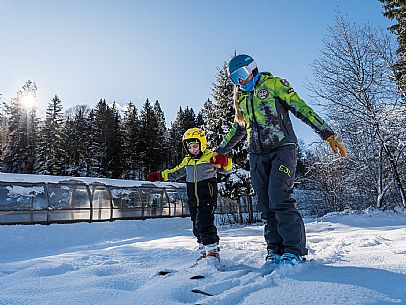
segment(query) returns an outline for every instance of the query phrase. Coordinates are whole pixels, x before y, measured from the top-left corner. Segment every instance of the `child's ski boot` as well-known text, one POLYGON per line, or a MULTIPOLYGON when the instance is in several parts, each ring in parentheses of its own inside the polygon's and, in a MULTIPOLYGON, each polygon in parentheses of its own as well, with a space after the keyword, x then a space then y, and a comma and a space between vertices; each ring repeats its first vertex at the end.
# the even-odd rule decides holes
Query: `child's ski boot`
POLYGON ((205 246, 206 254, 207 257, 211 257, 215 258, 219 260, 220 258, 219 252, 220 250, 218 243, 212 243, 214 244, 207 245, 205 246))
POLYGON ((206 253, 205 246, 201 243, 199 243, 199 247, 198 248, 200 255, 197 259, 196 262, 197 263, 201 260, 205 258, 206 258, 206 253))
POLYGON ((211 265, 218 269, 221 268, 220 258, 220 254, 219 253, 220 249, 218 243, 214 243, 214 244, 207 245, 205 246, 206 252, 206 260, 207 264, 211 265))

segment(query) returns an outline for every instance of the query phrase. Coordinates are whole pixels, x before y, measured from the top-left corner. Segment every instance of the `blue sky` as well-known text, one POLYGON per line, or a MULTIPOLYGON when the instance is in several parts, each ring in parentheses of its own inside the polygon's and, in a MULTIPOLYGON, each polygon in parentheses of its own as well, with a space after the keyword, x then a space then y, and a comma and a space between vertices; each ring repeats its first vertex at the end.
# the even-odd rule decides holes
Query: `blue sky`
MULTIPOLYGON (((197 112, 211 95, 212 84, 215 80, 216 70, 236 49, 238 53, 248 53, 256 59, 260 71, 268 71, 289 81, 303 99, 307 101, 308 93, 304 87, 306 79, 310 79, 312 75, 309 64, 319 56, 323 37, 328 34, 327 27, 333 25, 337 8, 352 21, 361 24, 369 22, 385 29, 392 23, 382 15, 381 3, 377 0, 301 0, 285 1, 267 0, 235 1, 215 0, 200 1, 182 0, 146 0, 136 1, 102 0, 94 1, 64 0, 56 1, 0 0, 0 90, 2 101, 8 102, 27 80, 35 81, 38 88, 38 102, 39 114, 43 117, 46 106, 56 93, 61 99, 65 110, 75 105, 86 104, 93 107, 101 98, 124 105, 131 101, 140 109, 147 98, 152 101, 159 100, 164 111, 168 125, 174 120, 179 107, 192 106, 197 112)), ((308 141, 316 138, 311 129, 295 121, 298 136, 308 141)))

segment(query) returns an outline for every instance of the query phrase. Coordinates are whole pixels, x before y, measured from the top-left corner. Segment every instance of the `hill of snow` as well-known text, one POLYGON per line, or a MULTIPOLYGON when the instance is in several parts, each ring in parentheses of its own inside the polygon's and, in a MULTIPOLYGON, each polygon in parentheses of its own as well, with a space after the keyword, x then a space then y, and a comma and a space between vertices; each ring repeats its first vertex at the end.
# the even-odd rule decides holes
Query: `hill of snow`
POLYGON ((190 218, 158 219, 142 221, 120 221, 101 223, 81 223, 62 225, 0 226, 0 304, 161 304, 242 304, 247 305, 274 304, 406 304, 406 214, 365 213, 351 215, 331 214, 316 220, 306 219, 309 254, 307 263, 299 266, 282 266, 270 274, 263 273, 261 269, 265 253, 265 245, 262 235, 262 226, 220 227, 221 255, 226 268, 220 271, 205 263, 190 269, 197 256, 195 240, 192 236, 190 218), (215 296, 205 296, 191 293, 191 288, 199 288, 215 296), (191 281, 190 275, 203 274, 207 278, 191 281), (163 277, 158 274, 160 270, 173 271, 163 277))

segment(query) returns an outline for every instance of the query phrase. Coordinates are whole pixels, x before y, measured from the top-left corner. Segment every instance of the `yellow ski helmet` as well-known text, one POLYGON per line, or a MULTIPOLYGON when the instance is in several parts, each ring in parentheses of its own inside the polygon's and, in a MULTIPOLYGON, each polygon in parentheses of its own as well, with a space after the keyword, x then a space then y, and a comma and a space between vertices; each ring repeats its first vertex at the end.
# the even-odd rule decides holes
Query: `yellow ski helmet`
POLYGON ((203 153, 206 150, 207 146, 207 140, 205 134, 203 130, 199 128, 189 128, 184 134, 182 140, 184 146, 187 152, 188 150, 187 148, 188 144, 193 143, 193 140, 197 140, 197 141, 200 145, 200 149, 203 153))

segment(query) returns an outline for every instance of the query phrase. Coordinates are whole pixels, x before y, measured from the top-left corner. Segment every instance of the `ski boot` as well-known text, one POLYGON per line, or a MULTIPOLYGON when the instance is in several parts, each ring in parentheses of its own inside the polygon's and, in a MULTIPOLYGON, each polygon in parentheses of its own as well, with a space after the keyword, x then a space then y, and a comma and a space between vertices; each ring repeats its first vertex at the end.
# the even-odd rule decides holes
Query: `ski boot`
POLYGON ((292 265, 300 264, 305 262, 305 258, 299 255, 294 254, 286 252, 280 258, 280 262, 281 264, 292 265))
POLYGON ((220 260, 220 256, 219 253, 220 249, 218 243, 212 243, 214 244, 207 245, 205 246, 206 252, 206 254, 207 252, 206 257, 210 258, 209 257, 217 259, 218 261, 220 260))
POLYGON ((201 255, 197 258, 196 263, 205 258, 206 258, 206 253, 205 246, 201 243, 199 243, 199 247, 198 248, 200 254, 201 255))
POLYGON ((219 253, 220 249, 218 243, 212 243, 214 244, 207 245, 205 246, 206 252, 205 266, 210 267, 208 266, 213 267, 218 270, 220 270, 224 267, 221 262, 220 259, 220 255, 219 253))
POLYGON ((281 263, 281 255, 278 254, 273 252, 272 250, 268 250, 268 253, 266 257, 265 258, 266 264, 273 264, 277 265, 281 263))

